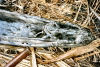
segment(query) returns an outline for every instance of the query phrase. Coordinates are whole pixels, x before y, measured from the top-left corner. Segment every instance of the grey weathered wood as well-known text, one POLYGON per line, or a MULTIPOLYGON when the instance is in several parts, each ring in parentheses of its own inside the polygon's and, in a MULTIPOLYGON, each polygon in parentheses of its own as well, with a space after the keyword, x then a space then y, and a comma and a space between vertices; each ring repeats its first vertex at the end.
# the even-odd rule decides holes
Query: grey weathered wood
POLYGON ((0 5, 3 1, 5 0, 0 0, 0 5))
POLYGON ((49 20, 35 16, 31 16, 17 13, 15 12, 11 12, 3 10, 0 10, 0 43, 3 44, 19 46, 26 46, 41 47, 58 46, 68 47, 72 47, 84 45, 90 43, 93 39, 94 41, 94 35, 93 37, 91 33, 88 29, 80 27, 80 26, 74 24, 68 23, 70 22, 63 23, 57 22, 50 20, 49 20))

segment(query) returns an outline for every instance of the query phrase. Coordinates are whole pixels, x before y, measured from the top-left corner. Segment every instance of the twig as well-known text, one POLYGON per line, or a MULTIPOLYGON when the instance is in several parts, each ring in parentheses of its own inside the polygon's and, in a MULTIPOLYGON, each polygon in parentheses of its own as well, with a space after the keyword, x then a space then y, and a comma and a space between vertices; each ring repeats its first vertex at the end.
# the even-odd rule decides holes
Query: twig
POLYGON ((54 62, 68 58, 74 57, 80 55, 84 54, 85 53, 90 52, 96 49, 96 47, 99 47, 100 45, 100 39, 96 39, 98 40, 95 40, 91 43, 89 45, 75 48, 70 50, 64 54, 61 55, 53 59, 48 60, 44 60, 44 62, 39 59, 37 59, 39 63, 45 64, 54 62))
MULTIPOLYGON (((96 12, 99 7, 99 2, 97 2, 94 8, 94 9, 96 12)), ((94 15, 93 16, 93 12, 91 12, 90 15, 91 19, 92 19, 94 15)), ((95 2, 95 1, 94 0, 94 2, 95 2)))
MULTIPOLYGON (((90 22, 90 18, 89 7, 88 2, 86 2, 87 8, 87 17, 85 21, 84 21, 82 25, 83 27, 87 27, 87 26, 90 22)), ((86 1, 87 1, 88 0, 86 0, 86 1)))
POLYGON ((100 53, 100 51, 95 51, 97 52, 94 52, 90 54, 85 55, 74 59, 76 61, 83 59, 96 54, 100 53))
POLYGON ((30 47, 31 52, 32 56, 31 61, 31 67, 37 67, 36 59, 34 49, 33 47, 30 47))
POLYGON ((100 20, 100 16, 90 7, 90 9, 95 16, 100 20))
MULTIPOLYGON (((0 57, 2 57, 2 59, 8 62, 8 61, 13 59, 14 57, 7 54, 1 53, 0 52, 0 57)), ((25 59, 23 59, 23 61, 19 62, 21 63, 16 66, 20 67, 18 66, 23 65, 30 67, 30 61, 25 59)), ((1 66, 4 67, 4 65, 1 66)), ((4 62, 4 64, 5 64, 5 63, 4 62)))
POLYGON ((31 53, 28 52, 31 52, 27 49, 25 50, 17 56, 10 61, 5 67, 14 67, 15 66, 25 58, 31 53))
MULTIPOLYGON (((55 65, 55 64, 59 67, 70 67, 68 64, 63 61, 57 61, 59 62, 51 63, 55 65)), ((49 59, 47 60, 52 59, 53 59, 53 58, 52 54, 44 53, 38 52, 39 55, 43 55, 41 56, 45 59, 49 59)))
POLYGON ((77 12, 73 22, 75 22, 76 21, 80 10, 82 5, 82 2, 79 7, 78 12, 77 12))

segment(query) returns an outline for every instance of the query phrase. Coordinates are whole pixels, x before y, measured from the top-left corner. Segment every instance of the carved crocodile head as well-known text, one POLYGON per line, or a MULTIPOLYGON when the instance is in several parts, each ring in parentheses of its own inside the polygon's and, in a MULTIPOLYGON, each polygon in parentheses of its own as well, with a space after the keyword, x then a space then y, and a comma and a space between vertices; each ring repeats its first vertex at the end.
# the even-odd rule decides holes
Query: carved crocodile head
POLYGON ((69 22, 64 23, 52 21, 50 20, 48 20, 34 16, 32 16, 24 15, 12 12, 0 10, 0 17, 4 17, 2 18, 0 18, 0 36, 1 40, 0 43, 15 45, 28 46, 34 46, 38 47, 40 46, 44 47, 51 46, 63 46, 70 47, 84 45, 89 43, 94 40, 94 36, 92 34, 89 29, 83 28, 75 24, 73 24, 69 22), (31 40, 38 40, 38 42, 34 41, 31 40), (38 37, 40 39, 37 39, 38 37), (8 21, 9 18, 9 23, 8 21), (35 37, 36 39, 34 39, 35 37))

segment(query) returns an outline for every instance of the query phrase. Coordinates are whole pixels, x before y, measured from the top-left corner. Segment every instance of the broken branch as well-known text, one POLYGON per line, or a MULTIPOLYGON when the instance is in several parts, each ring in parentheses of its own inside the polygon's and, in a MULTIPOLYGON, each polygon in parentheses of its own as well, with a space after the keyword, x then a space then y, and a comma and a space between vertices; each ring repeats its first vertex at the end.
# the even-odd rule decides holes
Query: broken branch
POLYGON ((5 67, 14 67, 15 66, 25 58, 28 56, 30 51, 27 49, 22 52, 17 56, 10 61, 5 67))

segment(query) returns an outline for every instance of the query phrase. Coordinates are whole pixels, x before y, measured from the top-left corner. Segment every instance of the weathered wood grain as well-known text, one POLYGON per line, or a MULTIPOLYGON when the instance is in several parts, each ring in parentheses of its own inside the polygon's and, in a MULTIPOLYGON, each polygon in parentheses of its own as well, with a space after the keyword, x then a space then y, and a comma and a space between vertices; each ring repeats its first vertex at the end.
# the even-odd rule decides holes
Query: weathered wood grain
POLYGON ((26 46, 41 47, 58 46, 69 47, 73 47, 87 44, 91 42, 93 39, 94 41, 94 36, 92 36, 91 31, 90 33, 89 29, 83 28, 77 25, 67 22, 65 23, 57 22, 50 20, 49 20, 35 16, 31 16, 17 13, 15 12, 11 12, 3 10, 0 10, 0 43, 2 44, 6 44, 20 46, 26 46))

